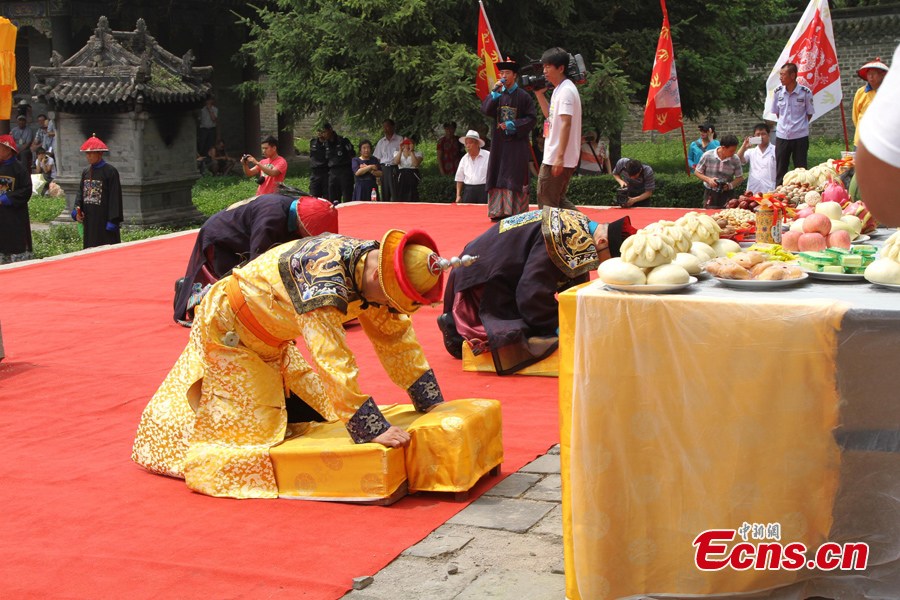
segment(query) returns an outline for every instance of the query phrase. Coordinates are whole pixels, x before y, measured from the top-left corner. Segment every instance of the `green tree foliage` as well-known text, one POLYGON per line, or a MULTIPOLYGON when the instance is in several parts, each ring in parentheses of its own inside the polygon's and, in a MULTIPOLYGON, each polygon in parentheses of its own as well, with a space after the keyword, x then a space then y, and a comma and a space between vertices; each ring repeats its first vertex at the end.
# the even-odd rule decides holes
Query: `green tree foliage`
MULTIPOLYGON (((303 115, 318 112, 326 118, 343 118, 350 126, 374 128, 387 116, 396 119, 402 132, 429 132, 442 121, 451 119, 471 124, 481 117, 473 86, 478 57, 474 54, 479 5, 473 0, 274 0, 256 10, 256 20, 247 20, 252 39, 243 49, 276 86, 281 110, 286 114, 303 115)), ((486 9, 501 51, 523 62, 539 57, 546 48, 559 45, 584 56, 592 74, 581 92, 588 124, 609 133, 621 129, 628 101, 644 105, 662 17, 658 0, 576 2, 572 0, 486 0, 486 9)), ((730 108, 756 107, 762 102, 764 73, 749 71, 749 65, 767 66, 785 42, 768 36, 763 24, 786 14, 788 0, 739 0, 711 4, 703 0, 682 0, 669 6, 684 116, 694 119, 730 108)), ((244 91, 253 91, 253 83, 247 83, 244 91)))

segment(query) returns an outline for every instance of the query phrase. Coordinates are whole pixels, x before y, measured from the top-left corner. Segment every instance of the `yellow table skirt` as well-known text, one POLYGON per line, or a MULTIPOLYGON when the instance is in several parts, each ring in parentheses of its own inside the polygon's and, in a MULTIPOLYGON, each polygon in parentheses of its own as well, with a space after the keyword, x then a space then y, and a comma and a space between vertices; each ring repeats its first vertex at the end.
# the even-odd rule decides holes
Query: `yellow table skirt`
POLYGON ((375 443, 353 444, 342 422, 290 424, 291 435, 283 442, 269 450, 280 497, 303 499, 353 501, 373 501, 388 498, 407 482, 410 491, 460 492, 469 490, 483 475, 503 461, 500 402, 486 399, 463 399, 443 403, 428 413, 417 413, 411 405, 392 405, 380 407, 388 421, 410 431, 412 443, 405 449, 388 448, 375 443))
POLYGON ((841 455, 831 432, 837 424, 838 398, 835 380, 836 333, 846 306, 828 300, 741 301, 700 296, 643 295, 608 292, 589 284, 560 294, 561 352, 560 403, 564 547, 567 598, 598 600, 655 595, 735 594, 784 586, 811 576, 809 571, 720 570, 702 571, 695 567, 693 539, 707 529, 739 529, 743 523, 780 524, 782 543, 801 542, 813 549, 828 538, 841 455))
MULTIPOLYGON (((463 370, 469 372, 483 372, 496 373, 496 371, 491 353, 487 352, 478 355, 474 355, 468 342, 463 341, 463 370)), ((521 370, 516 372, 516 375, 526 375, 535 376, 558 377, 559 371, 559 349, 552 354, 544 359, 521 370)))

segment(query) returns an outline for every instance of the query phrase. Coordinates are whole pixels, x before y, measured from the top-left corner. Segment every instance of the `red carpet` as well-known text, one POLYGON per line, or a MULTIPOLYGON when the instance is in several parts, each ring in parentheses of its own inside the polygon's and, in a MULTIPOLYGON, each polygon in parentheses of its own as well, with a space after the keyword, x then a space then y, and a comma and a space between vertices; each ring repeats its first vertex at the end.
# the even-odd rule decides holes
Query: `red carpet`
MULTIPOLYGON (((0 271, 0 320, 7 357, 0 365, 0 473, 3 483, 0 590, 7 598, 218 598, 257 598, 285 594, 293 597, 336 598, 348 590, 353 577, 374 573, 464 507, 443 495, 411 496, 388 508, 283 500, 242 501, 211 498, 190 492, 181 481, 152 475, 130 462, 131 445, 141 411, 184 346, 189 332, 171 321, 173 281, 181 276, 195 236, 186 235, 0 271)), ((516 470, 558 441, 556 379, 467 374, 444 351, 435 322, 437 309, 422 309, 415 317, 416 329, 447 398, 493 397, 503 401, 505 474, 516 470)), ((426 229, 435 237, 445 257, 454 254, 489 225, 483 206, 383 205, 346 206, 340 209, 341 231, 351 236, 379 238, 388 227, 426 229)), ((383 373, 358 327, 349 332, 351 345, 358 350, 363 387, 381 404, 406 400, 383 373)), ((685 211, 639 209, 629 211, 638 227, 652 220, 677 217, 685 211)), ((624 213, 618 210, 588 210, 597 220, 610 221, 624 213)), ((474 497, 498 480, 492 479, 476 488, 474 497)))

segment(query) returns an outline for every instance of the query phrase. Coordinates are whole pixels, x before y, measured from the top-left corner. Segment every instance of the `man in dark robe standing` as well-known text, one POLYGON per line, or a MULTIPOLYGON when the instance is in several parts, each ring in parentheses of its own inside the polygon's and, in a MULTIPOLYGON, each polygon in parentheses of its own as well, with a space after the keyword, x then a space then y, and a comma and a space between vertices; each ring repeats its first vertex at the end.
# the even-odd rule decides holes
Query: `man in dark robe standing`
POLYGON ((18 149, 12 135, 0 135, 0 264, 28 260, 32 257, 32 240, 28 204, 32 194, 32 182, 26 167, 17 159, 18 149))
POLYGON ((482 102, 483 113, 496 119, 486 183, 488 194, 488 215, 494 221, 528 211, 529 197, 528 189, 529 177, 528 165, 532 158, 529 140, 536 121, 534 101, 529 93, 519 87, 517 83, 518 64, 509 58, 496 64, 500 77, 492 92, 482 102))
POLYGON ((72 219, 83 223, 84 236, 82 245, 85 249, 103 245, 120 243, 120 228, 123 221, 123 210, 122 193, 118 171, 103 159, 103 153, 110 151, 105 143, 96 136, 92 136, 79 148, 86 156, 89 166, 83 171, 80 184, 76 192, 75 207, 72 212, 72 219))
POLYGON ((224 277, 243 262, 251 260, 275 246, 292 240, 327 233, 338 233, 338 212, 328 200, 308 196, 297 198, 274 194, 259 196, 248 202, 215 214, 208 219, 200 229, 183 279, 176 282, 176 294, 174 304, 174 321, 190 327, 193 317, 193 309, 202 298, 204 287, 224 277))
POLYGON ((468 342, 474 354, 491 351, 497 375, 512 374, 549 356, 557 349, 559 326, 557 292, 588 280, 590 271, 596 269, 603 260, 619 255, 622 242, 635 231, 627 217, 608 224, 597 224, 578 211, 551 207, 504 218, 465 246, 462 253, 479 257, 470 267, 452 271, 445 290, 443 313, 438 319, 446 350, 456 358, 461 358, 463 341, 468 342))

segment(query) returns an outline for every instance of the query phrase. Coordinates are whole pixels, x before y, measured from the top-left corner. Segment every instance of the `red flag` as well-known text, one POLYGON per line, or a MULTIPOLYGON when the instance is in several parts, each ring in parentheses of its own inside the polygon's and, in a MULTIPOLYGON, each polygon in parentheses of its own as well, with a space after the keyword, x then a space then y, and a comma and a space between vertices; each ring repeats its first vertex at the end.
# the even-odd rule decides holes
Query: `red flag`
POLYGON ((488 21, 483 4, 479 1, 480 12, 478 26, 477 53, 481 62, 477 70, 476 85, 476 92, 481 101, 485 98, 498 80, 499 76, 495 63, 500 61, 500 53, 488 21))
POLYGON ((827 0, 811 0, 766 81, 767 97, 764 119, 776 120, 775 114, 769 112, 774 90, 780 85, 779 72, 784 64, 790 62, 796 64, 798 69, 798 83, 808 86, 813 92, 815 112, 810 121, 813 121, 839 105, 842 99, 842 90, 831 16, 827 0))
POLYGON ((665 0, 660 0, 663 14, 663 22, 659 38, 651 76, 650 87, 644 115, 643 130, 664 133, 682 127, 682 115, 676 70, 668 17, 665 0))

